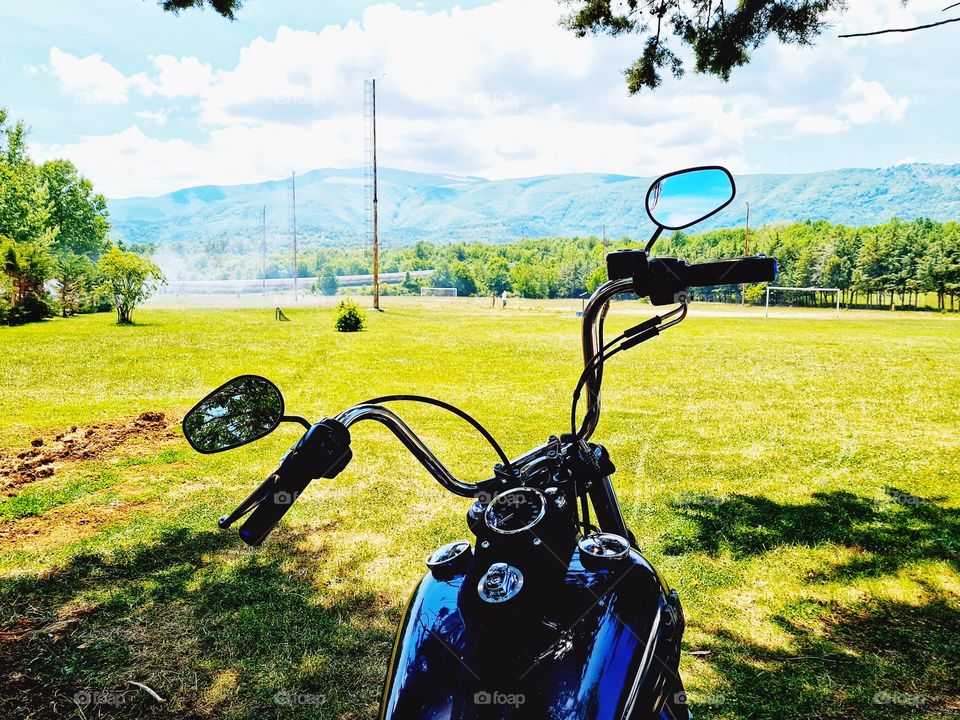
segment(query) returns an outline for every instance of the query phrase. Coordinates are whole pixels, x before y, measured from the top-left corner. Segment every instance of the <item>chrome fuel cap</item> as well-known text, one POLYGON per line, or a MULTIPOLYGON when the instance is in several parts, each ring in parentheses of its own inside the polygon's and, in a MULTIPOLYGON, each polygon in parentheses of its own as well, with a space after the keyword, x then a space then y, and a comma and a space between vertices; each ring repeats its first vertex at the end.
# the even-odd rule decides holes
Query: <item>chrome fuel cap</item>
POLYGON ((465 568, 472 554, 470 543, 464 540, 449 543, 436 550, 426 559, 426 563, 432 574, 439 578, 447 577, 465 568))
POLYGON ((507 601, 517 595, 523 584, 523 576, 520 570, 506 563, 493 563, 478 583, 478 592, 482 600, 491 603, 499 603, 507 601))
POLYGON ((581 562, 585 567, 598 567, 614 565, 628 556, 630 548, 629 542, 621 536, 613 533, 596 533, 582 537, 578 542, 581 562))

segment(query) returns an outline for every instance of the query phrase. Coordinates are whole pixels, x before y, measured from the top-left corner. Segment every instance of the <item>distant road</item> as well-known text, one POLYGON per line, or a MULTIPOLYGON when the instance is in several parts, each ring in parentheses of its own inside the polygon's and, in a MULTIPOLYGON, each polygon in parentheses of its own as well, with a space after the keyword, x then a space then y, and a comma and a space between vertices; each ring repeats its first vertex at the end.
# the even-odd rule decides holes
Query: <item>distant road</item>
MULTIPOLYGON (((262 292, 275 293, 293 291, 293 277, 249 280, 179 280, 169 281, 167 285, 161 287, 161 294, 173 294, 177 295, 190 294, 238 294, 262 292)), ((358 286, 373 285, 373 274, 364 275, 346 275, 336 277, 340 286, 358 286)), ((380 283, 400 283, 404 281, 408 273, 404 272, 380 273, 380 283)), ((315 277, 298 278, 298 289, 306 290, 317 281, 315 277)), ((409 271, 411 278, 425 277, 433 274, 433 270, 409 271)))

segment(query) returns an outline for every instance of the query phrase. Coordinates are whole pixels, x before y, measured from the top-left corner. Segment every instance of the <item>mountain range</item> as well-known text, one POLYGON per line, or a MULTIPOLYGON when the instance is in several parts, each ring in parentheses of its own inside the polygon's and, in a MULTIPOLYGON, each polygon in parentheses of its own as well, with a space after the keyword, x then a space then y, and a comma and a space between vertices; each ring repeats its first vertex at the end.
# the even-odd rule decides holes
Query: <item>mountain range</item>
MULTIPOLYGON (((461 240, 504 242, 524 237, 594 235, 605 231, 608 237, 644 236, 651 226, 644 209, 645 192, 653 178, 591 173, 565 174, 516 179, 490 180, 478 177, 430 174, 385 168, 379 171, 379 236, 387 245, 406 245, 422 239, 440 243, 461 240)), ((738 195, 733 204, 697 228, 703 230, 743 225, 749 202, 751 225, 817 219, 852 225, 880 224, 895 216, 905 219, 925 217, 943 221, 960 219, 960 165, 909 164, 883 169, 846 169, 803 174, 756 174, 737 177, 738 195)), ((201 247, 210 242, 260 241, 262 208, 266 208, 267 244, 285 242, 292 224, 290 179, 242 185, 212 185, 188 188, 158 196, 109 200, 113 236, 127 242, 201 247)), ((299 237, 314 245, 358 246, 365 242, 364 173, 362 169, 320 169, 296 176, 296 223, 299 237)))

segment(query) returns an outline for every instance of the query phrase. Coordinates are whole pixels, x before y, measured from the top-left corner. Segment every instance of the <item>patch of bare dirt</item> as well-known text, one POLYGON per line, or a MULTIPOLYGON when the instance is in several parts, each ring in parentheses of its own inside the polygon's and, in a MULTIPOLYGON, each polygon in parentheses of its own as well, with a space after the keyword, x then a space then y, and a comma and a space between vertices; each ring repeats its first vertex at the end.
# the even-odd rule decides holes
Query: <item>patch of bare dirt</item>
POLYGON ((82 511, 68 507, 54 508, 42 516, 28 517, 9 522, 0 523, 0 548, 15 545, 21 550, 35 552, 47 551, 97 534, 105 524, 122 518, 134 511, 161 507, 158 502, 139 502, 117 503, 83 508, 82 511))
POLYGON ((154 442, 177 437, 177 433, 169 427, 169 422, 163 412, 149 411, 129 420, 105 422, 82 428, 73 426, 51 437, 38 437, 31 439, 29 449, 6 454, 0 450, 0 493, 9 496, 20 486, 51 476, 61 467, 66 464, 107 458, 123 445, 133 442, 149 441, 154 442))

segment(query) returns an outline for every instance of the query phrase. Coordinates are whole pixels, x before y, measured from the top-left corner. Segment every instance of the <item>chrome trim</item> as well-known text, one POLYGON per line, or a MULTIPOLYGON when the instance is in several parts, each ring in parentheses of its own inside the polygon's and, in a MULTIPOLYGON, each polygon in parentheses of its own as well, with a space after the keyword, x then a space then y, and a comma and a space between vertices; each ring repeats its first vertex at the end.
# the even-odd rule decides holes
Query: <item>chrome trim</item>
POLYGON ((464 555, 471 550, 471 546, 469 542, 465 540, 459 540, 447 544, 432 552, 426 559, 426 565, 432 570, 440 570, 451 568, 464 559, 464 555))
POLYGON ((539 523, 545 515, 547 504, 546 496, 536 488, 528 487, 518 487, 503 492, 494 497, 489 504, 484 514, 484 519, 485 523, 490 530, 502 535, 512 535, 520 533, 530 529, 539 523), (501 498, 513 494, 534 492, 539 497, 541 504, 540 511, 536 517, 521 528, 514 530, 501 530, 490 523, 490 512, 501 498))
POLYGON ((585 555, 591 560, 616 562, 625 558, 629 555, 630 545, 626 538, 618 534, 605 532, 585 536, 579 539, 578 544, 581 555, 581 563, 585 555), (618 549, 615 553, 606 554, 606 549, 617 545, 618 549), (592 551, 590 547, 597 547, 603 551, 601 555, 592 551))
MULTIPOLYGON (((605 317, 610 300, 616 295, 633 291, 633 278, 606 281, 594 292, 584 308, 582 330, 582 342, 585 367, 600 349, 599 323, 605 317)), ((588 440, 595 430, 600 418, 600 383, 595 370, 589 374, 585 384, 586 392, 587 410, 577 435, 584 441, 588 440)))
POLYGON ((517 568, 506 563, 499 562, 491 565, 478 583, 477 591, 480 598, 489 603, 496 604, 508 601, 517 595, 523 587, 524 579, 522 572, 517 568), (498 578, 496 583, 491 579, 492 575, 498 578))
POLYGON ((477 491, 477 484, 464 482, 453 475, 404 421, 389 409, 379 405, 366 405, 362 404, 351 407, 337 415, 335 419, 348 428, 362 420, 373 420, 382 424, 392 431, 395 435, 426 469, 444 488, 457 495, 464 497, 474 497, 477 491))

